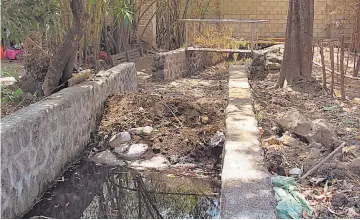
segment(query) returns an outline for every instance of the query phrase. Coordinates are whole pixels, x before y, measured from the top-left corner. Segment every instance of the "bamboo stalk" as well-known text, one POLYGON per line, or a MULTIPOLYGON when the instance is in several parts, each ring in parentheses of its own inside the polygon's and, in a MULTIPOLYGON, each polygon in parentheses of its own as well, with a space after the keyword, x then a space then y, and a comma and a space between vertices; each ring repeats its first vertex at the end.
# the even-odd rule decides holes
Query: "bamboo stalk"
POLYGON ((323 45, 320 43, 319 42, 320 52, 322 66, 323 76, 322 81, 322 85, 323 89, 326 89, 327 88, 326 81, 326 71, 325 67, 326 68, 325 64, 324 51, 323 45))
POLYGON ((348 65, 349 65, 350 53, 347 54, 347 60, 346 62, 345 73, 343 74, 347 75, 348 65))
POLYGON ((340 68, 341 80, 340 85, 341 83, 341 98, 344 102, 345 100, 345 87, 344 82, 345 77, 344 62, 345 43, 345 36, 343 33, 341 40, 341 45, 340 64, 340 68))
MULTIPOLYGON (((337 72, 340 72, 340 61, 339 57, 340 53, 340 48, 338 45, 337 50, 338 48, 337 53, 337 72)), ((339 78, 337 74, 336 79, 337 83, 339 83, 339 78)))
POLYGON ((334 84, 335 68, 334 53, 334 46, 332 43, 330 46, 330 52, 331 68, 331 86, 330 90, 332 97, 334 93, 334 84))

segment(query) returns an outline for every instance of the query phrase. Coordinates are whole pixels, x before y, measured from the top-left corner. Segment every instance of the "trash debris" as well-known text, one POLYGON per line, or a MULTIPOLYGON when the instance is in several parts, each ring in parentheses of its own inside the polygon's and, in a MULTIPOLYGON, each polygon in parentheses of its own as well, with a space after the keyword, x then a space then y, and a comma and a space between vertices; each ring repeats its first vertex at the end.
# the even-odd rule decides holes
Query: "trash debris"
POLYGON ((289 169, 289 174, 290 176, 299 177, 302 173, 303 172, 302 169, 298 168, 294 168, 290 170, 289 169))
POLYGON ((135 168, 142 169, 147 168, 151 169, 162 170, 166 169, 170 166, 170 162, 163 156, 162 155, 158 155, 148 160, 141 161, 137 161, 133 162, 130 166, 135 168))
POLYGON ((285 171, 284 168, 280 167, 274 167, 276 168, 272 168, 270 171, 271 173, 275 175, 276 174, 282 176, 287 176, 285 171))
POLYGON ((325 176, 327 177, 316 178, 312 178, 309 180, 312 185, 315 186, 321 186, 323 184, 325 185, 327 181, 327 185, 330 186, 335 185, 333 184, 337 183, 337 179, 333 176, 325 176))
POLYGON ((272 183, 275 187, 274 186, 275 193, 275 197, 278 202, 276 208, 281 219, 297 219, 302 218, 303 213, 304 209, 311 217, 314 212, 312 207, 310 206, 308 202, 304 197, 299 191, 296 184, 295 179, 291 177, 275 176, 277 177, 272 177, 272 183))
POLYGON ((132 134, 145 135, 145 134, 147 135, 152 133, 154 129, 155 128, 148 126, 144 126, 146 127, 142 127, 130 129, 129 133, 130 132, 132 134))
POLYGON ((212 147, 220 146, 220 145, 224 144, 224 143, 226 139, 226 138, 223 132, 217 131, 217 132, 212 138, 210 141, 210 144, 208 144, 212 147))
POLYGON ((360 98, 354 98, 354 103, 360 105, 360 98))
POLYGON ((324 106, 323 109, 324 111, 328 111, 337 110, 340 108, 337 106, 324 106))
POLYGON ((125 143, 131 140, 131 136, 130 133, 125 131, 126 132, 121 132, 115 135, 113 135, 109 142, 109 146, 112 148, 119 147, 120 145, 125 143))
POLYGON ((103 164, 119 166, 124 166, 127 164, 122 160, 118 159, 113 153, 108 150, 101 152, 97 154, 91 158, 90 159, 91 161, 103 164))
POLYGON ((124 159, 128 160, 132 160, 139 159, 148 149, 149 148, 148 145, 144 144, 133 144, 131 145, 130 145, 127 151, 123 153, 117 152, 116 152, 118 156, 124 159))

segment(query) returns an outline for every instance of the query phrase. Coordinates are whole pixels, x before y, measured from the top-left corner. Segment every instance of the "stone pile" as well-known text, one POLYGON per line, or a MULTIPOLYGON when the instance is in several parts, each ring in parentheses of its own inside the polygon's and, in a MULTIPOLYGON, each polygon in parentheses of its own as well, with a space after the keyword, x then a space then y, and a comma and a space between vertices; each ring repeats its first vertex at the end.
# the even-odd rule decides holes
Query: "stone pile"
POLYGON ((269 73, 272 74, 280 72, 283 57, 284 47, 283 45, 275 45, 273 46, 268 48, 264 50, 259 51, 255 51, 253 56, 253 60, 249 67, 249 78, 252 79, 264 79, 269 73))

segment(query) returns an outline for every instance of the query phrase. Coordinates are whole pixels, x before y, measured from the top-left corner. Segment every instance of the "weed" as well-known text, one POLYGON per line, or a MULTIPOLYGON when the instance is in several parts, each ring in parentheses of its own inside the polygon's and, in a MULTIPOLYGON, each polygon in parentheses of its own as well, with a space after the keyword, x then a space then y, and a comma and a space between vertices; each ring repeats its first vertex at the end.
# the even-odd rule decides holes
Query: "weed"
POLYGON ((19 81, 20 78, 19 73, 16 69, 17 68, 11 67, 4 67, 6 68, 1 68, 0 72, 0 76, 3 77, 14 77, 16 81, 19 81))
POLYGON ((21 88, 15 89, 17 90, 12 90, 8 88, 2 88, 1 94, 2 93, 1 101, 2 103, 11 102, 15 102, 20 101, 24 93, 22 89, 21 88))

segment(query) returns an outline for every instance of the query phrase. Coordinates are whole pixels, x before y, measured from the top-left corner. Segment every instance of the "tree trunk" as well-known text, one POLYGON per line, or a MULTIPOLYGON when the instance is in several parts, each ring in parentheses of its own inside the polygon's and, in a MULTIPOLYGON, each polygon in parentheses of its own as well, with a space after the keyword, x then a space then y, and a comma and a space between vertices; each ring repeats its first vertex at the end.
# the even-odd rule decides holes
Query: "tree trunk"
POLYGON ((296 0, 289 0, 289 6, 287 22, 284 56, 282 65, 277 85, 279 87, 283 87, 286 79, 288 84, 292 84, 304 77, 305 78, 311 77, 313 56, 312 46, 313 34, 314 6, 314 0, 304 0, 300 1, 296 0))
POLYGON ((352 37, 350 47, 351 51, 358 52, 360 51, 360 0, 358 0, 356 7, 355 14, 355 19, 354 24, 352 37))
POLYGON ((357 60, 357 62, 356 66, 354 70, 353 76, 356 77, 359 75, 360 67, 360 55, 357 60))
POLYGON ((73 17, 73 21, 65 41, 61 47, 60 51, 51 58, 49 68, 46 74, 45 79, 43 86, 44 95, 47 96, 51 94, 58 86, 60 84, 66 81, 72 77, 73 69, 74 64, 77 50, 79 46, 80 39, 82 38, 87 20, 88 20, 89 16, 84 8, 83 0, 72 0, 70 4, 71 9, 73 17))

